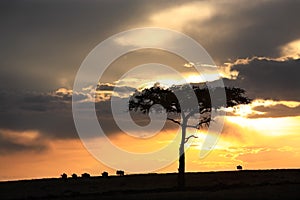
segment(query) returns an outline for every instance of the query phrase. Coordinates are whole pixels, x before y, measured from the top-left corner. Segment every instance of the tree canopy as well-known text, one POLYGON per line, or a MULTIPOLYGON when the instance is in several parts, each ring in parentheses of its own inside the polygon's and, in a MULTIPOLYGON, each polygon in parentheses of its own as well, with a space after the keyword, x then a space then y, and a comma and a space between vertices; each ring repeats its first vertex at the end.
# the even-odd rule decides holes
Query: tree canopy
MULTIPOLYGON (((248 104, 252 100, 245 96, 245 90, 235 87, 219 87, 210 89, 206 86, 192 86, 186 85, 173 86, 169 88, 163 88, 156 85, 150 88, 143 89, 142 91, 136 91, 131 97, 129 101, 129 110, 137 111, 141 111, 144 113, 148 113, 153 105, 158 104, 162 106, 167 113, 179 114, 180 113, 182 117, 187 119, 194 114, 200 113, 198 114, 210 113, 213 109, 217 109, 236 106, 240 104, 248 104), (219 94, 225 91, 226 98, 225 102, 222 98, 214 94, 219 94), (214 97, 214 104, 212 104, 211 97, 214 97)), ((201 120, 210 121, 206 116, 205 119, 199 119, 201 124, 201 120)), ((172 121, 172 117, 167 119, 172 121)), ((178 122, 173 119, 173 122, 178 122)))

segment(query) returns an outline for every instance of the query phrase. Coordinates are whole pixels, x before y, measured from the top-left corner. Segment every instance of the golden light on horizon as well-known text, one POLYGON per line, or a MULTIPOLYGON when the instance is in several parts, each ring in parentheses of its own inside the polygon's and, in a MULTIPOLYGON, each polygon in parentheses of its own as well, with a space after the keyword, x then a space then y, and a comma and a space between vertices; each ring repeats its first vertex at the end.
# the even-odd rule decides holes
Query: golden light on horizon
MULTIPOLYGON (((300 130, 299 124, 300 117, 274 118, 251 119, 239 116, 226 116, 225 132, 221 133, 219 141, 209 154, 205 158, 201 159, 199 157, 203 142, 208 133, 204 130, 188 130, 188 135, 193 134, 199 137, 194 139, 190 149, 187 151, 186 158, 187 171, 212 171, 233 170, 237 164, 241 164, 247 168, 256 169, 282 167, 297 166, 297 160, 300 160, 300 150, 299 146, 300 138, 299 134, 300 130), (231 123, 230 129, 226 127, 228 123, 231 123)), ((79 140, 75 139, 63 140, 45 141, 50 144, 50 148, 42 154, 37 154, 34 152, 27 153, 26 160, 23 152, 8 156, 2 155, 1 158, 5 164, 1 166, 1 170, 7 174, 15 174, 9 179, 14 179, 14 176, 19 178, 40 177, 57 177, 60 173, 65 172, 69 175, 73 173, 79 174, 86 172, 96 175, 103 171, 108 171, 114 174, 114 169, 107 168, 105 165, 97 161, 87 150, 79 140), (16 166, 13 168, 5 168, 6 165, 16 166), (39 163, 35 166, 31 163, 39 163)), ((113 138, 113 142, 126 150, 135 152, 140 151, 144 152, 151 151, 161 147, 170 142, 176 132, 169 131, 160 134, 153 140, 147 143, 147 139, 141 141, 133 138, 127 140, 127 136, 117 135, 113 138)), ((176 172, 178 164, 176 160, 174 163, 158 171, 159 172, 176 172)), ((23 133, 30 138, 35 138, 37 134, 33 132, 23 133)), ((2 179, 8 179, 3 176, 2 179)))
POLYGON ((272 117, 266 118, 252 118, 250 119, 245 117, 239 116, 228 116, 226 117, 228 121, 253 130, 258 131, 262 134, 268 136, 274 136, 291 135, 298 134, 300 130, 300 128, 298 125, 300 121, 300 117, 291 117, 271 118, 272 117))

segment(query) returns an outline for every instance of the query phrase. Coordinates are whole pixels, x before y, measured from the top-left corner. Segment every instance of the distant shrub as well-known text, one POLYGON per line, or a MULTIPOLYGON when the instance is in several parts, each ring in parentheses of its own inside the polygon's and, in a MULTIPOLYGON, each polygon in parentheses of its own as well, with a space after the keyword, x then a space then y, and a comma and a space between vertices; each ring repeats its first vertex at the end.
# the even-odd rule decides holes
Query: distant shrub
POLYGON ((84 173, 80 176, 83 178, 90 178, 90 174, 86 173, 84 173))
POLYGON ((116 174, 120 176, 124 176, 124 171, 122 170, 118 170, 117 169, 116 174))
POLYGON ((108 172, 104 171, 102 174, 103 177, 108 177, 108 172))
POLYGON ((240 165, 239 164, 236 168, 238 169, 236 170, 242 170, 242 166, 240 165))

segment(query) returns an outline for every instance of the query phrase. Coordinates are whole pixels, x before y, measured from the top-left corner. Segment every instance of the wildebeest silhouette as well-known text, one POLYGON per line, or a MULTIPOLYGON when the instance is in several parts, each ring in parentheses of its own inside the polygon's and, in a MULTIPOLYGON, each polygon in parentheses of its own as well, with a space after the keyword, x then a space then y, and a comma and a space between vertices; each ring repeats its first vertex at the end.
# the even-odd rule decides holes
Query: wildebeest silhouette
POLYGON ((62 174, 61 175, 62 180, 63 179, 67 179, 67 175, 68 174, 64 173, 62 174))
POLYGON ((102 171, 102 176, 104 177, 108 177, 108 172, 104 171, 103 173, 102 171))
POLYGON ((90 174, 86 173, 84 173, 80 176, 83 178, 90 178, 90 174))
POLYGON ((238 169, 236 170, 242 170, 242 166, 240 165, 239 164, 236 168, 238 169))
POLYGON ((122 170, 118 170, 117 169, 116 174, 120 176, 124 176, 124 171, 122 170))
POLYGON ((77 174, 73 173, 72 176, 72 178, 77 178, 78 177, 77 174))

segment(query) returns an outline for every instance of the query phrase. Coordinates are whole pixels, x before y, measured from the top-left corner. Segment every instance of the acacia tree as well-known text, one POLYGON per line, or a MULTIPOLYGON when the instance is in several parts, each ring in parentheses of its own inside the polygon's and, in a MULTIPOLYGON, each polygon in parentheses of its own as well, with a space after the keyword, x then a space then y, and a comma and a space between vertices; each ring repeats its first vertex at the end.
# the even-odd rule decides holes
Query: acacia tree
POLYGON ((129 104, 129 111, 140 111, 147 115, 153 105, 158 104, 162 106, 167 114, 167 119, 181 127, 181 140, 179 148, 179 157, 178 180, 178 187, 182 189, 185 187, 185 153, 184 144, 192 137, 197 137, 193 135, 186 137, 186 129, 189 128, 199 129, 204 126, 208 126, 212 120, 211 113, 214 109, 219 109, 227 107, 233 107, 242 104, 247 104, 251 102, 249 98, 245 96, 245 92, 243 89, 235 87, 218 87, 210 90, 206 85, 191 86, 189 84, 185 85, 173 86, 172 87, 165 89, 157 85, 150 88, 147 88, 141 91, 137 91, 130 97, 129 104), (226 102, 222 101, 222 98, 218 99, 218 96, 214 95, 222 90, 226 95, 226 102), (197 122, 194 124, 189 124, 189 119, 197 114, 197 122), (214 105, 212 105, 211 97, 214 96, 214 105), (196 98, 196 104, 193 102, 196 98))

